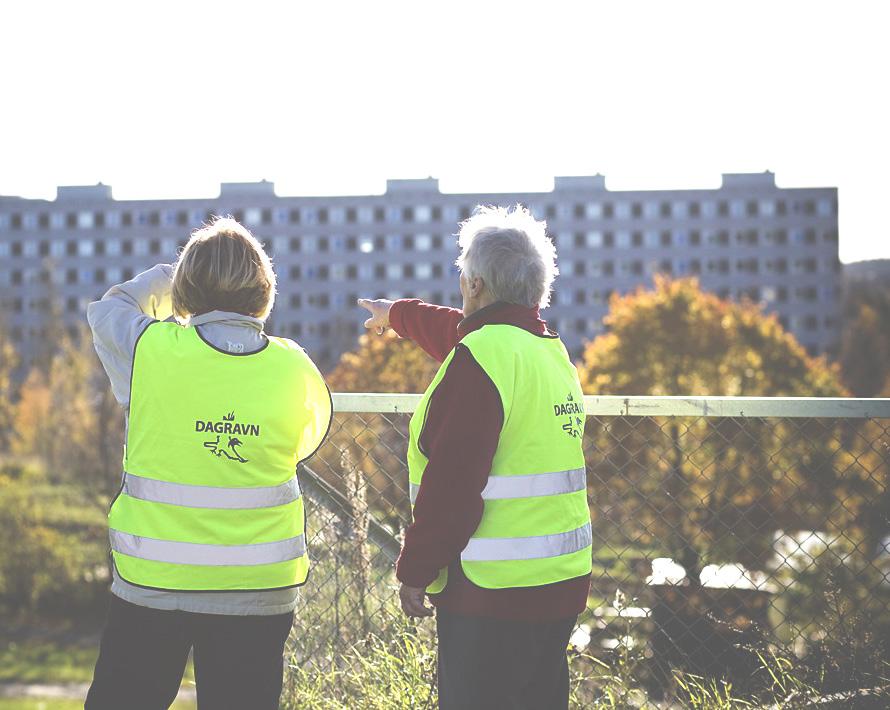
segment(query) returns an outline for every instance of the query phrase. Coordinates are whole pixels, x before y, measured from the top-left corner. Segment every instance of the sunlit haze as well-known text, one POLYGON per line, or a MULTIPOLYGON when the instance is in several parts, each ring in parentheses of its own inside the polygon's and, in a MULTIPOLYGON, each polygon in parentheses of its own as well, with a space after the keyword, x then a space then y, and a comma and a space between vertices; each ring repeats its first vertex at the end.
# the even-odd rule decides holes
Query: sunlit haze
POLYGON ((216 196, 221 181, 273 180, 280 195, 381 193, 387 178, 435 176, 445 192, 550 190, 554 175, 605 174, 609 189, 719 187, 720 173, 774 171, 780 187, 838 186, 842 261, 890 257, 890 238, 885 200, 890 118, 886 90, 890 54, 883 4, 807 2, 509 3, 284 3, 158 2, 142 4, 83 1, 77 3, 5 2, 0 10, 3 104, 0 113, 0 194, 53 199, 56 185, 107 183, 119 199, 216 196))

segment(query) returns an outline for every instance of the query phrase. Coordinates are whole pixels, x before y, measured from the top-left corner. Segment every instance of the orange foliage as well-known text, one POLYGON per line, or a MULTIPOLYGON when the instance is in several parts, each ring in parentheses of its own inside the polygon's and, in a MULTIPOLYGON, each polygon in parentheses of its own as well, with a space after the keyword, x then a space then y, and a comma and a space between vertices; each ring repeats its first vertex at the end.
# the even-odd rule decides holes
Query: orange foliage
POLYGON ((591 394, 655 395, 795 396, 844 396, 846 392, 840 383, 838 369, 823 358, 812 358, 790 333, 784 330, 775 315, 766 315, 754 304, 727 301, 701 290, 696 279, 673 280, 656 276, 654 291, 641 289, 626 296, 613 296, 605 322, 609 331, 587 345, 579 365, 579 373, 584 391, 591 394))
POLYGON ((357 350, 345 353, 337 366, 326 378, 331 390, 337 392, 368 392, 415 393, 424 391, 440 366, 412 341, 400 338, 391 331, 382 336, 365 334, 360 337, 357 350))

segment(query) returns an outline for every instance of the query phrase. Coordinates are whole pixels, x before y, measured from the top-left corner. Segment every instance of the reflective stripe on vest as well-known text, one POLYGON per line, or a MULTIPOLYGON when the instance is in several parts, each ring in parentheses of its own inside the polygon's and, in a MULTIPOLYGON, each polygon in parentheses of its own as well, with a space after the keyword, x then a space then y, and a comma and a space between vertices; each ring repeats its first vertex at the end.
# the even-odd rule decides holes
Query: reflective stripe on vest
POLYGON ((195 508, 250 509, 280 506, 296 501, 302 496, 296 478, 278 486, 247 488, 228 488, 198 485, 189 485, 158 480, 126 473, 122 492, 132 497, 147 501, 195 508))
POLYGON ((463 561, 476 562, 526 560, 556 557, 573 553, 590 546, 592 542, 591 524, 587 523, 579 528, 562 533, 549 535, 517 538, 471 538, 460 556, 463 561))
MULTIPOLYGON (((586 471, 583 467, 559 472, 506 476, 489 476, 488 481, 481 494, 482 500, 510 499, 565 494, 585 490, 586 486, 586 471)), ((420 488, 419 484, 410 483, 410 501, 414 504, 420 488)))
POLYGON ((142 537, 112 529, 109 529, 112 551, 146 560, 175 564, 211 566, 248 566, 270 564, 296 559, 306 553, 304 535, 274 542, 243 545, 220 545, 180 542, 142 537))

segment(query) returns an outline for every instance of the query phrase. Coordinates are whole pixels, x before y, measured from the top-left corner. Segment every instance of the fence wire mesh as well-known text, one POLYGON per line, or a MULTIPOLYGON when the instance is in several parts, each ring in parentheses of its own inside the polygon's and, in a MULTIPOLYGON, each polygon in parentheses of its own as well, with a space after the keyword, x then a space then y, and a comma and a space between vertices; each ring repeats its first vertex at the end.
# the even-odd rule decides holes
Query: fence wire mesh
MULTIPOLYGON (((761 416, 587 416, 584 444, 594 533, 593 572, 589 603, 571 640, 576 649, 602 658, 632 644, 645 658, 652 682, 668 678, 672 669, 726 677, 751 671, 758 649, 780 647, 802 656, 833 635, 865 633, 890 641, 890 418, 768 416, 761 416)), ((314 565, 297 613, 298 639, 295 656, 300 663, 336 658, 336 653, 373 633, 383 634, 400 616, 393 564, 398 554, 401 532, 410 522, 406 456, 408 414, 337 412, 327 442, 300 474, 307 502, 309 547, 314 565)))

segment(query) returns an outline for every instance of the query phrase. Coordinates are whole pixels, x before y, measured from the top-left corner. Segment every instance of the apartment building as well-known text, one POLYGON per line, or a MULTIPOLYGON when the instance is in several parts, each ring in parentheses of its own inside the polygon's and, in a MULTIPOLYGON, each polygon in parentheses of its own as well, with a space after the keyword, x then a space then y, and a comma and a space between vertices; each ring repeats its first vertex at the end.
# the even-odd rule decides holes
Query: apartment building
POLYGON ((550 309, 543 313, 576 357, 586 341, 601 333, 610 295, 651 283, 655 273, 698 277, 703 287, 727 298, 753 300, 778 317, 812 353, 835 352, 839 338, 840 269, 836 188, 778 188, 771 172, 755 174, 725 174, 719 189, 636 191, 608 191, 603 176, 556 177, 553 191, 527 193, 443 194, 436 179, 389 180, 384 195, 318 197, 277 196, 272 182, 222 184, 219 197, 204 199, 116 201, 109 185, 59 187, 55 201, 0 197, 0 285, 4 326, 26 361, 36 354, 45 330, 60 323, 72 329, 85 320, 85 305, 119 282, 158 262, 171 262, 191 230, 212 216, 230 214, 249 227, 270 250, 279 280, 279 295, 267 330, 298 340, 322 366, 331 367, 341 353, 355 346, 363 318, 355 298, 412 296, 459 307, 455 229, 478 204, 524 204, 546 222, 558 248, 560 272, 550 309))

